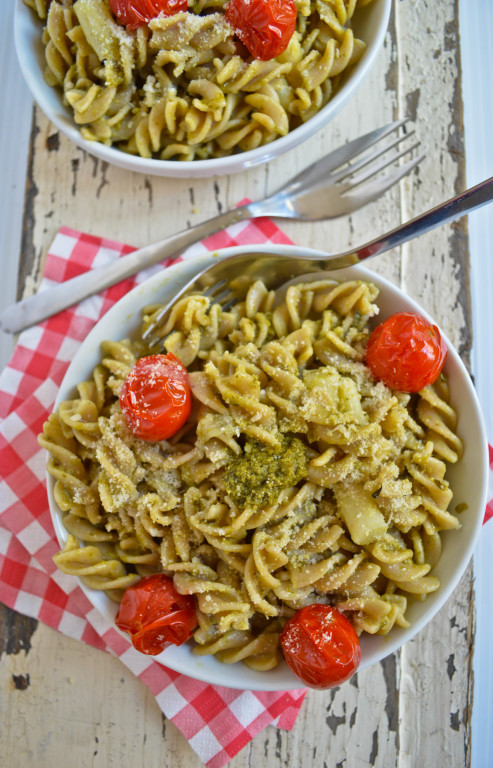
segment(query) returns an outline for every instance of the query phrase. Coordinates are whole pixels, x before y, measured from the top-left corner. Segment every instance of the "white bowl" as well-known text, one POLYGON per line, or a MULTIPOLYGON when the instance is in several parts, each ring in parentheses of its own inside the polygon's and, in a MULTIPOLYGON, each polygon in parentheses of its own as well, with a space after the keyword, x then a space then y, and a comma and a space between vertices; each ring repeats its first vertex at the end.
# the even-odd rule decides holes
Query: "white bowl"
MULTIPOLYGON (((409 629, 394 628, 387 636, 366 636, 361 637, 362 655, 360 669, 380 661, 408 641, 428 623, 454 591, 471 557, 482 523, 486 501, 488 467, 486 434, 477 397, 469 376, 459 356, 444 335, 449 350, 444 370, 449 379, 452 402, 458 411, 458 431, 464 443, 464 455, 460 462, 447 468, 447 475, 456 500, 467 503, 467 510, 461 514, 462 528, 457 531, 444 532, 442 557, 433 572, 440 580, 442 586, 423 602, 410 603, 407 614, 411 624, 409 629)), ((215 261, 237 253, 264 253, 287 254, 297 258, 321 252, 294 246, 263 245, 230 248, 184 261, 169 267, 133 289, 106 313, 83 342, 66 373, 57 398, 57 403, 73 397, 76 385, 87 379, 100 359, 100 343, 106 339, 117 340, 133 335, 140 325, 140 311, 144 305, 168 300, 202 268, 215 261)), ((301 687, 301 683, 284 663, 272 671, 262 672, 251 670, 241 663, 230 665, 222 664, 213 657, 201 657, 192 653, 192 642, 179 647, 171 647, 155 658, 171 669, 210 683, 239 689, 260 690, 287 690, 301 687)), ((362 267, 352 267, 332 273, 335 280, 360 279, 373 281, 381 290, 377 302, 380 308, 379 321, 397 311, 417 312, 432 320, 419 306, 399 289, 381 277, 362 267)), ((91 603, 113 624, 117 606, 104 594, 81 585, 91 603)), ((61 514, 53 498, 53 478, 48 475, 48 494, 53 523, 61 546, 68 536, 61 522, 61 514)))
POLYGON ((342 108, 355 93, 372 67, 385 38, 392 4, 392 0, 375 0, 368 6, 359 10, 353 25, 357 35, 367 43, 366 51, 360 60, 345 77, 342 86, 330 102, 311 119, 284 136, 256 149, 222 158, 191 161, 177 161, 150 159, 134 156, 112 147, 83 139, 69 109, 63 104, 61 91, 46 84, 43 75, 45 67, 44 50, 41 40, 41 24, 32 11, 20 0, 16 0, 15 15, 15 43, 18 60, 24 77, 34 99, 50 120, 77 145, 104 161, 134 171, 154 175, 184 178, 218 176, 240 171, 267 162, 304 141, 328 123, 342 108))

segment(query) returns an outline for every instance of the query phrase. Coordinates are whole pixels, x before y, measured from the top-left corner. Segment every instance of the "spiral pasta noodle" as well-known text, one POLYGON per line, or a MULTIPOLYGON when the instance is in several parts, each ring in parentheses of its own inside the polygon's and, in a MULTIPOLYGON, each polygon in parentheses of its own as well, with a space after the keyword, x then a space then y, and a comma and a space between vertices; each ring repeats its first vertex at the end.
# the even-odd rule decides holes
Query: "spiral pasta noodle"
POLYGON ((170 574, 179 593, 194 596, 197 608, 196 652, 231 664, 240 660, 255 669, 271 669, 280 662, 279 636, 286 621, 299 609, 315 602, 330 603, 347 615, 359 633, 382 634, 409 624, 406 614, 409 601, 421 600, 441 586, 433 571, 442 551, 441 531, 459 528, 459 520, 451 510, 452 495, 445 467, 460 460, 463 446, 456 430, 457 418, 444 376, 415 395, 392 391, 372 376, 364 361, 371 320, 378 314, 378 289, 370 282, 318 280, 289 287, 284 302, 275 307, 274 293, 258 282, 248 287, 242 299, 227 312, 202 295, 189 294, 177 302, 151 350, 141 335, 161 310, 160 304, 144 308, 140 334, 132 340, 102 343, 101 361, 71 400, 62 402, 46 423, 39 442, 49 451, 48 470, 54 478, 54 493, 70 538, 55 560, 60 569, 119 599, 122 588, 144 575, 159 572, 170 574), (189 420, 171 439, 146 442, 134 436, 119 406, 119 392, 138 356, 171 351, 187 363, 194 404, 189 420))
POLYGON ((162 14, 133 31, 120 25, 111 14, 107 0, 24 0, 44 24, 42 35, 46 62, 45 78, 49 85, 62 89, 64 101, 70 109, 83 137, 146 158, 185 160, 214 158, 254 149, 286 134, 312 117, 325 106, 336 91, 341 77, 364 53, 365 43, 354 36, 350 23, 358 6, 366 5, 369 0, 304 0, 297 2, 297 26, 286 50, 276 58, 266 61, 257 60, 238 47, 233 28, 225 21, 224 10, 227 0, 202 0, 189 4, 189 10, 169 16, 162 14))

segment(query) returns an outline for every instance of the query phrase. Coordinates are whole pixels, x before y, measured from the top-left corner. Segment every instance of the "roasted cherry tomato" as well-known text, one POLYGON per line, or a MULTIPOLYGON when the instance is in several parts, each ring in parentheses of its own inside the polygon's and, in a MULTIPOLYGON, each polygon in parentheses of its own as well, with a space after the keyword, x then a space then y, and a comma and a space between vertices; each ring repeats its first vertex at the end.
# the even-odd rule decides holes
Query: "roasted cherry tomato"
POLYGON ((194 597, 178 594, 171 578, 163 574, 156 574, 142 579, 136 584, 125 590, 115 622, 120 629, 130 634, 134 646, 138 651, 150 655, 157 655, 170 644, 181 645, 190 638, 197 624, 194 597))
POLYGON ((188 374, 182 363, 172 353, 164 355, 156 355, 140 358, 129 373, 122 387, 120 395, 120 406, 133 433, 141 439, 156 442, 170 437, 182 427, 190 415, 192 400, 188 374))
POLYGON ((323 604, 312 604, 298 611, 285 625, 280 637, 280 641, 285 661, 293 672, 310 688, 324 689, 340 685, 354 673, 360 663, 361 651, 358 637, 352 625, 344 615, 331 606, 323 604))
POLYGON ((297 14, 295 3, 291 0, 230 0, 224 8, 225 18, 253 57, 265 61, 272 59, 284 52, 287 47, 295 29, 297 14))
POLYGON ((366 352, 366 363, 375 377, 391 389, 406 392, 417 392, 436 380, 442 370, 448 350, 437 327, 431 324, 422 316, 406 312, 401 312, 393 315, 377 327, 370 336, 366 352))
POLYGON ((110 9, 120 23, 129 29, 134 29, 147 23, 161 13, 170 16, 180 12, 187 11, 187 0, 109 0, 110 9))

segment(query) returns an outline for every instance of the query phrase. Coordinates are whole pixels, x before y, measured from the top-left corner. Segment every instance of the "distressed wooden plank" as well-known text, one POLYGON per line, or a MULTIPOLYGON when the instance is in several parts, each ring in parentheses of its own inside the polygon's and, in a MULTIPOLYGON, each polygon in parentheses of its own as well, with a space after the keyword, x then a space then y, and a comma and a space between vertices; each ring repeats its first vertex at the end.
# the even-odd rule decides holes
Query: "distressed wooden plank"
MULTIPOLYGON (((471 665, 472 659, 474 602, 472 573, 469 569, 455 593, 430 625, 401 650, 400 721, 401 749, 398 766, 404 768, 420 765, 470 766, 470 713, 473 691, 471 665)), ((418 4, 400 3, 395 6, 401 38, 399 42, 399 102, 412 107, 420 121, 427 119, 426 143, 427 159, 423 165, 421 183, 413 185, 406 200, 410 210, 417 213, 436 205, 464 189, 464 160, 457 7, 455 2, 438 4, 424 1, 418 4)), ((462 221, 433 231, 403 247, 402 270, 402 286, 437 319, 467 363, 471 344, 471 319, 469 299, 469 266, 466 222, 462 221)))
POLYGON ((401 748, 399 768, 412 768, 420 764, 433 765, 434 760, 439 765, 453 766, 457 768, 470 765, 470 729, 473 686, 471 645, 473 641, 474 612, 470 609, 474 601, 473 594, 472 567, 470 567, 454 594, 431 623, 402 649, 400 700, 401 722, 400 726, 401 748))
MULTIPOLYGON (((401 40, 399 64, 401 85, 399 96, 401 103, 414 103, 417 116, 422 120, 429 118, 426 127, 426 176, 422 183, 412 186, 408 204, 414 212, 418 213, 438 204, 464 189, 465 175, 462 104, 460 94, 460 78, 458 14, 456 2, 440 3, 441 23, 436 23, 437 8, 435 3, 424 2, 419 4, 400 3, 396 6, 400 17, 399 27, 406 31, 401 40), (425 34, 426 46, 421 42, 425 34)), ((465 221, 439 228, 404 247, 403 283, 407 291, 418 299, 440 322, 451 335, 453 341, 466 356, 470 347, 469 268, 465 221), (443 293, 450 290, 454 294, 448 301, 444 301, 443 293)))
POLYGON ((3 654, 17 654, 22 650, 28 653, 31 647, 31 640, 38 624, 36 620, 18 613, 0 603, 0 660, 3 654))

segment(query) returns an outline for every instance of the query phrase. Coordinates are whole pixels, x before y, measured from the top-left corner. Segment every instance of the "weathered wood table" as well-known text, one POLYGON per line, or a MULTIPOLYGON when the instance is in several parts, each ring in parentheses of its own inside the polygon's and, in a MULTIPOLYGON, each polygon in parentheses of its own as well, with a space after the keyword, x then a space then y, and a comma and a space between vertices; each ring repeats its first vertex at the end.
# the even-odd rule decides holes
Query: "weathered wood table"
MULTIPOLYGON (((404 0, 396 2, 385 44, 377 64, 357 96, 328 127, 305 144, 269 164, 235 176, 194 181, 141 176, 102 163, 73 146, 35 107, 30 144, 18 150, 29 154, 18 296, 36 291, 46 251, 61 224, 140 246, 230 208, 246 196, 257 200, 309 163, 347 140, 398 117, 411 116, 428 155, 417 172, 377 202, 343 220, 313 224, 285 224, 284 229, 297 244, 335 250, 363 242, 464 189, 464 159, 457 0, 404 0)), ((296 767, 419 766, 445 765, 449 768, 469 765, 474 633, 474 593, 471 567, 455 593, 433 621, 399 652, 359 674, 343 687, 324 693, 309 692, 292 733, 268 728, 230 762, 231 768, 263 765, 296 767)), ((196 768, 202 764, 179 732, 164 719, 150 692, 113 657, 68 638, 28 618, 4 608, 0 612, 0 765, 10 768, 57 768, 68 763, 73 767, 196 768)), ((372 262, 371 267, 399 284, 438 320, 467 362, 470 346, 469 253, 465 221, 442 228, 372 262)))

